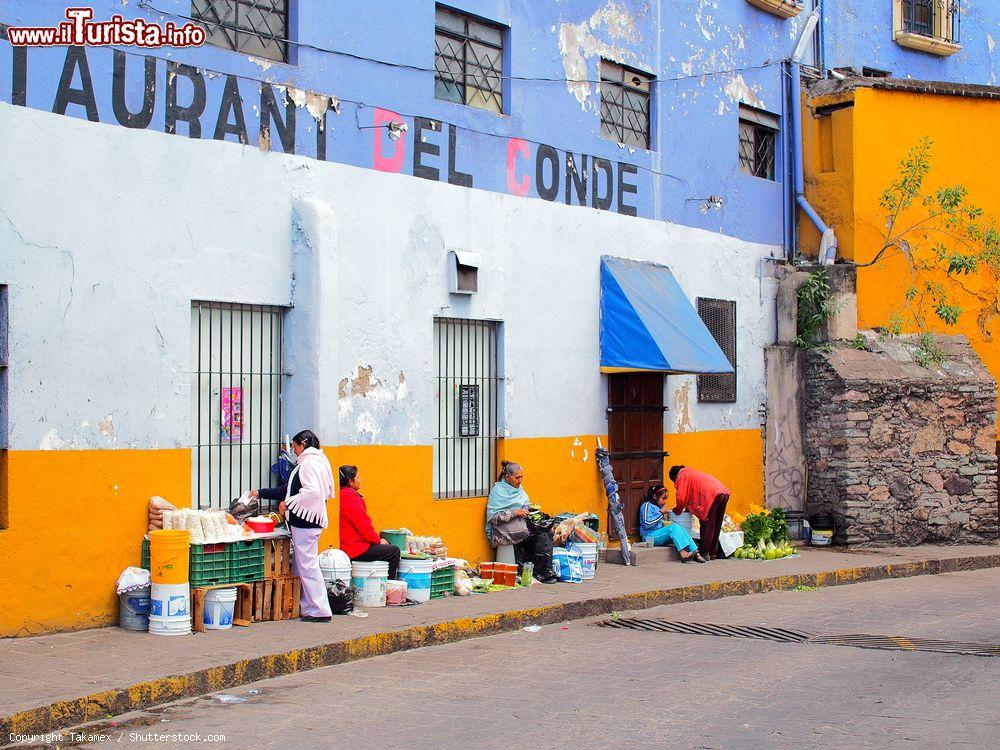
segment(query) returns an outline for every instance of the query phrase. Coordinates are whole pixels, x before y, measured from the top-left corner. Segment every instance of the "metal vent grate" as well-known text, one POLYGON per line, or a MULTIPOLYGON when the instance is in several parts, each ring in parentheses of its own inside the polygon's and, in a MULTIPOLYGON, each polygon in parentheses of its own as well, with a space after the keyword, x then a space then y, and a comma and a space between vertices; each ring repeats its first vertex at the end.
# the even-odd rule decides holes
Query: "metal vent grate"
POLYGON ((595 623, 598 627, 689 635, 739 638, 786 643, 800 643, 842 646, 882 650, 930 652, 989 657, 1000 657, 1000 644, 990 644, 895 636, 857 634, 849 635, 822 635, 792 629, 680 622, 658 619, 628 618, 613 618, 595 623))
MULTIPOLYGON (((737 365, 736 338, 736 305, 734 301, 706 298, 697 298, 698 313, 715 340, 736 371, 737 365)), ((698 376, 698 398, 699 402, 734 403, 737 399, 737 383, 736 372, 726 374, 698 376)))

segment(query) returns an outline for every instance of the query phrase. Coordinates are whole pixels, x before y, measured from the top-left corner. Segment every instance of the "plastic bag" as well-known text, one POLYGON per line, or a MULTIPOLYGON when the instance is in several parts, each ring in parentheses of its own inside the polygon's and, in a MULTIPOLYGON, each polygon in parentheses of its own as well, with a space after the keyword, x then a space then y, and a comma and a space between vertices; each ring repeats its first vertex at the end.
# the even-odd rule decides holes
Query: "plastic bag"
POLYGON ((150 531, 164 528, 163 522, 164 512, 173 511, 175 507, 162 497, 154 496, 150 498, 148 506, 148 528, 150 531))
POLYGON ((228 511, 240 524, 248 518, 259 514, 260 506, 259 498, 251 498, 248 491, 242 494, 239 498, 233 500, 228 511))
POLYGON ((340 579, 337 579, 326 584, 327 595, 332 614, 339 615, 350 614, 354 608, 354 601, 352 589, 346 582, 340 579))

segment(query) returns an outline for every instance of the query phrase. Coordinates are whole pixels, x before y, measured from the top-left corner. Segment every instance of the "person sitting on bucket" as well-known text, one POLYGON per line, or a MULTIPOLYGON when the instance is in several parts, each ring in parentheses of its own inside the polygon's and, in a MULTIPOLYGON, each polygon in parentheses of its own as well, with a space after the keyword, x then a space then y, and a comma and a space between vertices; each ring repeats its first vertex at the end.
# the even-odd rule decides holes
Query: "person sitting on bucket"
POLYGON ((669 477, 676 487, 677 504, 673 511, 677 515, 689 510, 700 522, 700 535, 698 546, 700 552, 708 561, 717 558, 719 536, 726 512, 726 507, 730 497, 730 491, 721 481, 708 474, 681 465, 672 467, 669 472, 669 477))
POLYGON ((550 532, 528 524, 529 508, 529 499, 522 486, 523 470, 519 464, 504 460, 496 483, 490 491, 487 506, 485 532, 492 548, 508 545, 514 545, 515 559, 520 568, 526 561, 534 565, 534 577, 542 583, 555 583, 559 578, 552 572, 553 540, 550 532))
POLYGON ((663 511, 667 503, 668 489, 662 485, 655 485, 648 489, 644 500, 639 509, 639 520, 640 536, 644 542, 650 543, 654 546, 674 545, 680 555, 682 562, 696 561, 702 563, 708 562, 698 550, 697 546, 687 530, 680 523, 665 523, 663 511))
POLYGON ((352 561, 365 562, 388 561, 388 579, 396 580, 402 550, 379 537, 375 531, 363 498, 359 491, 361 483, 358 467, 351 465, 339 466, 340 502, 340 547, 352 561))

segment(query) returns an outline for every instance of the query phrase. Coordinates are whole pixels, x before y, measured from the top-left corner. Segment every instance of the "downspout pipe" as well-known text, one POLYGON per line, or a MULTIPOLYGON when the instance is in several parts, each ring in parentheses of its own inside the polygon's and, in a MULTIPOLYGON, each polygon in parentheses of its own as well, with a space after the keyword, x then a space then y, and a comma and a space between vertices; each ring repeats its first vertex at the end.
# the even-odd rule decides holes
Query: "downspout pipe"
POLYGON ((801 102, 801 59, 810 36, 814 31, 820 19, 821 6, 817 5, 807 19, 790 62, 791 88, 791 102, 794 172, 794 185, 795 203, 818 229, 822 236, 820 251, 820 263, 831 263, 836 254, 837 243, 835 233, 822 219, 808 201, 805 194, 803 138, 801 102))

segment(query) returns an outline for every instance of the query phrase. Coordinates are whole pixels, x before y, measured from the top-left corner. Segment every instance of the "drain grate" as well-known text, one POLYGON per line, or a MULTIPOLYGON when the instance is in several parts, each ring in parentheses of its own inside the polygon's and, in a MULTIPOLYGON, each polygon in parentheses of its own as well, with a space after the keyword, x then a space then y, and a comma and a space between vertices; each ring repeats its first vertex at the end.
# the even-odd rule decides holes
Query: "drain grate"
POLYGON ((873 649, 930 652, 990 657, 1000 657, 1000 645, 905 637, 857 634, 845 635, 820 635, 804 631, 782 628, 680 622, 661 619, 627 618, 614 618, 594 623, 600 627, 691 635, 739 638, 786 643, 804 643, 873 649))

